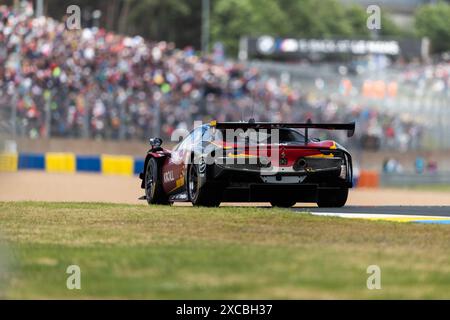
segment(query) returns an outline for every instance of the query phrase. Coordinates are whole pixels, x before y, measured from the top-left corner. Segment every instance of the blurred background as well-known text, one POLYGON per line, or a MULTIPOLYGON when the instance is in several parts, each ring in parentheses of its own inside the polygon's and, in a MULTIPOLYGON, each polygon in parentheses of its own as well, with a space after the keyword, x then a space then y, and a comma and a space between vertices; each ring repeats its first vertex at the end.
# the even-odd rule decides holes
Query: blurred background
MULTIPOLYGON (((357 122, 356 136, 348 140, 344 135, 316 132, 318 138, 335 138, 351 150, 355 157, 360 186, 450 185, 450 2, 427 0, 320 0, 202 0, 190 1, 168 0, 60 0, 10 1, 0 0, 0 131, 4 154, 19 154, 16 167, 21 169, 20 153, 70 152, 79 155, 113 154, 143 157, 148 137, 160 135, 170 147, 170 134, 178 128, 191 129, 194 121, 238 121, 243 120, 303 122, 310 118, 316 122, 357 122), (80 9, 80 29, 67 28, 72 12, 67 11, 74 4, 80 9), (380 6, 380 28, 369 28, 368 21, 377 10, 371 12, 370 5, 380 6)), ((3 160, 3 167, 9 167, 9 160, 3 160)))

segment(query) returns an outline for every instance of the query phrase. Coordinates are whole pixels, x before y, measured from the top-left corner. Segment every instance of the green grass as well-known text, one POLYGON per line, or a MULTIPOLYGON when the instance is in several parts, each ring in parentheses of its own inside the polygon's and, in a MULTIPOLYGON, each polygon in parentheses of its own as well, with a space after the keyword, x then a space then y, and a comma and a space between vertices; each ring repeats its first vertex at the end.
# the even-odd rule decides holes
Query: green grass
POLYGON ((215 209, 184 207, 155 207, 124 205, 25 202, 17 203, 0 203, 0 233, 8 246, 9 268, 3 277, 9 281, 2 294, 7 298, 157 298, 193 299, 202 298, 358 298, 450 298, 450 231, 448 226, 393 223, 311 216, 278 209, 227 207, 215 209), (67 290, 65 269, 73 263, 81 267, 81 290, 67 290), (381 266, 381 290, 367 290, 367 267, 374 264, 381 266))

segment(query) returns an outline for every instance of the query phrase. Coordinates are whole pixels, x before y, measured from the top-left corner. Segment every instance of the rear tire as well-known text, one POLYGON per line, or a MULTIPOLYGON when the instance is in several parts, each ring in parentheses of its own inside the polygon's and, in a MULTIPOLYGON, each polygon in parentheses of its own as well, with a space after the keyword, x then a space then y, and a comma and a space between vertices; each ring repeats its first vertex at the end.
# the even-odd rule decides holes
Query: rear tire
POLYGON ((170 203, 166 194, 163 189, 161 177, 161 171, 157 162, 154 158, 150 158, 147 164, 145 171, 145 180, 144 182, 146 199, 149 205, 155 204, 159 204, 166 205, 170 203))
POLYGON ((198 165, 192 164, 188 166, 187 173, 187 188, 189 199, 194 206, 217 207, 220 205, 222 196, 222 190, 220 186, 205 182, 202 183, 202 178, 198 170, 198 165))
POLYGON ((345 206, 348 196, 348 188, 341 188, 343 189, 327 190, 319 190, 317 205, 321 208, 325 208, 327 207, 332 208, 341 207, 345 206))
POLYGON ((296 203, 296 201, 283 199, 275 199, 277 200, 273 200, 270 202, 273 207, 288 208, 293 207, 296 203))

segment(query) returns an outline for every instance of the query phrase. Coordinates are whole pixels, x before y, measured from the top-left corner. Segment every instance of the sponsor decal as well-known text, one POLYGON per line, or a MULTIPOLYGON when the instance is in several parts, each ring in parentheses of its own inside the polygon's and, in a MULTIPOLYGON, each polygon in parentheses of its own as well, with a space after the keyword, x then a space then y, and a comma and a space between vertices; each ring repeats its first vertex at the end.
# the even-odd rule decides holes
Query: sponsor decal
POLYGON ((172 182, 175 181, 173 171, 171 170, 166 172, 163 175, 163 179, 164 183, 172 182))

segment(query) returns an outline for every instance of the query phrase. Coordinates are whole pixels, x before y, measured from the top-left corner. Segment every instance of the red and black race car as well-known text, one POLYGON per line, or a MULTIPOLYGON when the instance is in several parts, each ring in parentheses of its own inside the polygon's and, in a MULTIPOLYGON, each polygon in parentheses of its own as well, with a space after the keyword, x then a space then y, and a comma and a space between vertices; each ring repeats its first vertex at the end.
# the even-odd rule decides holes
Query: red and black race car
POLYGON ((322 141, 308 136, 308 129, 346 130, 349 137, 353 135, 355 128, 355 123, 340 124, 290 123, 237 122, 219 123, 214 121, 196 128, 171 150, 161 148, 162 140, 158 138, 150 139, 151 148, 148 152, 145 160, 144 171, 140 174, 141 188, 145 190, 145 195, 140 199, 146 199, 149 204, 170 204, 177 201, 190 202, 194 205, 203 206, 217 206, 222 202, 270 202, 273 206, 290 207, 299 202, 316 202, 319 207, 341 207, 345 205, 349 190, 352 186, 352 157, 346 149, 331 139, 322 141))

